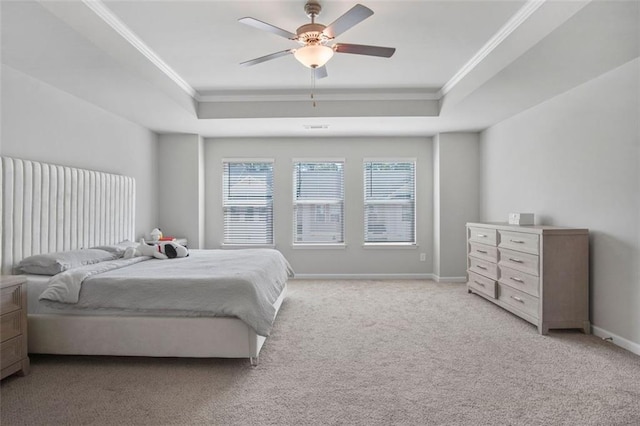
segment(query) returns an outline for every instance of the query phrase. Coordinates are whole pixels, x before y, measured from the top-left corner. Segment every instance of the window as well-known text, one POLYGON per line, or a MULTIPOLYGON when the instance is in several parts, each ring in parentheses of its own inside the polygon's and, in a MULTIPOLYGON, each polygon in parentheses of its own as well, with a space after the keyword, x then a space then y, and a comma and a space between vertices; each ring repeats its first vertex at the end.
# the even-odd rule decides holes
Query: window
POLYGON ((415 160, 410 161, 364 161, 364 223, 365 227, 364 234, 365 243, 389 243, 416 244, 415 217, 415 160))
POLYGON ((318 162, 294 161, 293 181, 294 219, 294 244, 344 244, 344 228, 343 224, 344 212, 344 161, 328 161, 318 162))
POLYGON ((223 244, 254 245, 273 245, 273 239, 273 165, 272 161, 223 161, 223 211, 224 229, 223 244))

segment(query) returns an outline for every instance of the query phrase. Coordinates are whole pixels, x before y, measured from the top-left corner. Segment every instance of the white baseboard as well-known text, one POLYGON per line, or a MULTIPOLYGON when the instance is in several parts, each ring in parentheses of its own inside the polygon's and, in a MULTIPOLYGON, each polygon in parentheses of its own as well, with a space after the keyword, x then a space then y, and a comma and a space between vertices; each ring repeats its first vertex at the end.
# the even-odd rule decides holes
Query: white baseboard
POLYGON ((320 280, 324 279, 343 280, 384 280, 395 279, 399 280, 406 279, 423 279, 441 282, 462 283, 467 282, 467 278, 465 276, 461 277, 442 277, 429 273, 425 273, 421 274, 295 274, 295 279, 313 279, 320 280))
POLYGON ((467 278, 466 276, 458 277, 445 277, 435 276, 434 280, 438 282, 444 282, 461 283, 465 283, 467 282, 467 278))
POLYGON ((418 279, 435 280, 435 276, 432 274, 362 274, 300 274, 296 273, 294 279, 310 279, 321 280, 325 279, 338 280, 384 280, 395 279, 399 280, 404 279, 418 279))
POLYGON ((614 344, 623 348, 637 355, 640 355, 640 344, 631 341, 616 335, 605 330, 599 327, 592 326, 592 333, 596 336, 610 341, 614 344))

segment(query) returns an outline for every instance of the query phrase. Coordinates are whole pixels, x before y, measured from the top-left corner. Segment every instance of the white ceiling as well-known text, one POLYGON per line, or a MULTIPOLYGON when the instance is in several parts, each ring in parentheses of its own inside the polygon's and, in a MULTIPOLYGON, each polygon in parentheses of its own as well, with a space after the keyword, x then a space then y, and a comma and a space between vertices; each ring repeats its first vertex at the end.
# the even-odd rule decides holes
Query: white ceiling
MULTIPOLYGON (((250 67, 238 67, 240 62, 298 46, 294 41, 238 23, 238 18, 250 16, 292 32, 299 26, 310 22, 304 11, 304 1, 228 1, 198 2, 177 1, 161 2, 108 0, 104 3, 135 33, 196 90, 233 91, 292 89, 308 89, 310 81, 310 70, 298 63, 292 55, 250 67)), ((363 0, 375 14, 339 36, 335 41, 396 47, 396 54, 390 59, 337 53, 328 64, 329 77, 318 82, 318 88, 360 89, 381 88, 425 88, 440 89, 524 3, 524 1, 373 1, 363 0)), ((323 10, 316 21, 328 25, 354 5, 356 1, 322 1, 323 10)))
MULTIPOLYGON (((293 41, 236 22, 247 15, 290 31, 309 21, 303 10, 304 0, 270 1, 124 1, 118 0, 26 1, 2 1, 2 63, 158 132, 191 132, 213 137, 290 136, 429 136, 438 132, 480 130, 637 56, 638 47, 628 37, 637 37, 637 2, 616 2, 562 1, 450 1, 363 1, 375 14, 338 37, 338 42, 396 47, 396 54, 390 59, 337 53, 327 65, 330 76, 317 82, 318 108, 310 106, 311 73, 290 55, 250 67, 240 67, 239 62, 297 46, 293 41), (588 61, 571 53, 611 36, 627 37, 619 52, 603 52, 604 58, 588 61), (308 125, 328 125, 322 130, 307 130, 308 125)), ((352 1, 325 0, 318 21, 327 25, 356 4, 352 1)))

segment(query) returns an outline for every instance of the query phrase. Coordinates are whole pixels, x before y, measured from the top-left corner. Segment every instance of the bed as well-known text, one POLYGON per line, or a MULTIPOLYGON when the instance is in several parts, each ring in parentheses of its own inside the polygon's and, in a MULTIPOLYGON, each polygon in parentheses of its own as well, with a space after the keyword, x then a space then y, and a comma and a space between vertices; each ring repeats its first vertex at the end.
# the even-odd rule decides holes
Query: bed
MULTIPOLYGON (((163 260, 147 258, 133 264, 90 274, 79 283, 82 289, 77 304, 39 298, 51 286, 52 276, 27 274, 28 304, 28 344, 30 353, 172 357, 200 357, 249 358, 252 365, 257 365, 260 351, 270 331, 270 325, 257 325, 246 318, 252 315, 246 308, 240 315, 225 301, 222 311, 208 311, 200 305, 194 311, 182 306, 184 299, 163 302, 158 305, 135 307, 126 303, 131 299, 146 300, 145 292, 154 291, 153 279, 162 284, 158 288, 169 294, 177 287, 186 295, 212 287, 221 288, 223 293, 231 288, 217 268, 204 266, 232 262, 231 277, 241 282, 264 276, 269 287, 245 288, 245 293, 266 293, 262 315, 272 315, 269 324, 273 322, 286 295, 286 279, 292 275, 291 268, 279 252, 268 249, 248 250, 192 250, 188 258, 163 260), (91 294, 100 293, 100 289, 114 297, 102 297, 107 305, 96 305, 90 299, 91 294), (277 272, 266 274, 266 257, 277 272), (208 278, 219 280, 215 286, 207 282, 208 278), (136 294, 141 280, 148 280, 136 294)), ((135 211, 135 183, 133 178, 24 160, 2 157, 0 174, 2 193, 2 241, 0 254, 3 274, 15 273, 18 262, 35 255, 53 252, 69 252, 91 247, 103 247, 134 239, 135 211)), ((201 293, 195 300, 221 300, 219 295, 201 293)), ((124 261, 118 258, 99 262, 98 266, 124 261)), ((53 276, 57 278, 82 268, 74 269, 53 276)))

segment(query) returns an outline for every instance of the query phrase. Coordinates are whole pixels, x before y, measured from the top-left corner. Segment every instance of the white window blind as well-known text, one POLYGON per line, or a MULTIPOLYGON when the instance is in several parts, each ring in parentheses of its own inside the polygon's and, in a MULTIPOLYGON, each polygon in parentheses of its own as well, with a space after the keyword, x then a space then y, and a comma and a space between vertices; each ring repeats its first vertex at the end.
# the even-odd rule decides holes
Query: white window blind
POLYGON ((224 162, 223 164, 223 190, 224 230, 223 243, 227 244, 256 245, 273 245, 273 162, 224 162))
POLYGON ((344 211, 344 162, 325 161, 321 162, 294 162, 293 180, 294 218, 294 243, 320 243, 331 244, 344 242, 344 227, 343 223, 344 211))
POLYGON ((415 244, 416 240, 415 221, 415 161, 364 161, 364 207, 365 243, 406 243, 415 244))

